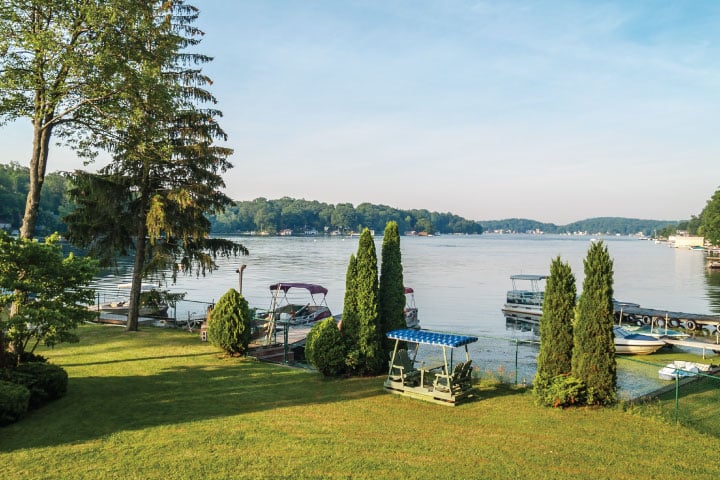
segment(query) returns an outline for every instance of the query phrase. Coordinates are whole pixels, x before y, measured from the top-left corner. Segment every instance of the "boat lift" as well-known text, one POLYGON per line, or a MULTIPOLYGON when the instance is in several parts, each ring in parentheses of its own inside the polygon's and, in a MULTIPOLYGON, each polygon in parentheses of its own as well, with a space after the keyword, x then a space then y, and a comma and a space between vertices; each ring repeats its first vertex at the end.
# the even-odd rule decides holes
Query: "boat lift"
POLYGON ((401 329, 388 332, 386 337, 395 341, 387 378, 384 383, 384 388, 389 392, 446 405, 453 406, 472 397, 472 363, 468 351, 468 344, 478 341, 478 337, 425 330, 409 329, 401 329), (421 345, 426 346, 442 347, 443 363, 427 364, 416 359, 421 345), (454 363, 453 358, 454 348, 465 346, 465 360, 454 363), (401 342, 407 342, 408 349, 400 349, 401 342))

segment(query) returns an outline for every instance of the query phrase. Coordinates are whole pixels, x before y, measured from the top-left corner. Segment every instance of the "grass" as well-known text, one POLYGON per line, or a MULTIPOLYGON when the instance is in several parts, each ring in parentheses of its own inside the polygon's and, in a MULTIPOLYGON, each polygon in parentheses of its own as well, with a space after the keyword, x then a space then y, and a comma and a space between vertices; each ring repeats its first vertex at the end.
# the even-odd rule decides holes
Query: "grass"
MULTIPOLYGON (((34 412, 20 422, 0 429, 0 462, 3 478, 81 478, 164 479, 205 478, 610 478, 614 479, 671 478, 680 472, 689 479, 716 478, 720 473, 715 454, 720 450, 720 437, 665 421, 661 402, 629 408, 555 410, 534 406, 532 394, 502 384, 481 383, 477 401, 452 408, 383 393, 381 377, 325 381, 316 373, 242 359, 223 358, 215 348, 184 331, 150 329, 131 334, 114 327, 84 326, 80 330, 81 343, 41 352, 68 371, 71 380, 65 397, 34 412)), ((717 401, 705 397, 712 389, 700 390, 700 407, 717 401)), ((685 401, 690 402, 697 394, 689 392, 685 401)))

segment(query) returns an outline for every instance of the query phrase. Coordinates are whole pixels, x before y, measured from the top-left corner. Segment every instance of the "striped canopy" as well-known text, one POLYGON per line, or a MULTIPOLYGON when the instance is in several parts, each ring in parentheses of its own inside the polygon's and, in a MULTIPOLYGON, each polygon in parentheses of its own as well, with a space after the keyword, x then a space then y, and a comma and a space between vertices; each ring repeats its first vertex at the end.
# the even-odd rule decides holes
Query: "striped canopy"
POLYGON ((477 337, 471 336, 445 333, 426 330, 404 329, 390 331, 385 335, 390 339, 412 342, 423 344, 435 345, 453 347, 461 346, 478 341, 477 337))

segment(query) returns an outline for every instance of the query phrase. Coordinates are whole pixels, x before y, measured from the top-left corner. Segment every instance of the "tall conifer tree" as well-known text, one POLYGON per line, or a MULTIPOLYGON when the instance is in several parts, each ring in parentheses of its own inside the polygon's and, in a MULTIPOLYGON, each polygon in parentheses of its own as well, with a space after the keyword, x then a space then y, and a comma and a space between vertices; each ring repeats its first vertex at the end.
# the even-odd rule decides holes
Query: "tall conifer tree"
POLYGON ((587 403, 592 404, 610 404, 616 401, 617 376, 613 327, 613 262, 610 257, 606 245, 601 241, 591 245, 584 263, 585 276, 582 293, 578 302, 574 328, 574 339, 572 363, 572 375, 583 382, 587 388, 587 403))
POLYGON ((357 344, 359 325, 357 311, 356 284, 356 259, 354 254, 351 254, 346 274, 345 290, 344 303, 342 317, 341 330, 344 338, 351 344, 357 344))
POLYGON ((358 333, 359 373, 364 374, 375 374, 380 372, 385 365, 386 356, 382 347, 381 328, 378 322, 378 291, 379 287, 378 280, 377 255, 373 237, 369 229, 365 228, 361 234, 356 259, 355 274, 355 284, 356 304, 358 319, 358 333))
POLYGON ((123 97, 129 114, 116 121, 114 135, 96 131, 94 141, 113 154, 113 161, 96 174, 78 172, 70 194, 78 206, 67 218, 69 239, 110 260, 115 253, 134 253, 134 262, 127 325, 128 330, 137 330, 141 281, 151 273, 170 268, 174 277, 178 271, 204 273, 215 268, 214 256, 248 253, 242 245, 224 239, 210 238, 210 223, 206 215, 221 211, 231 200, 220 190, 225 186, 221 175, 232 166, 227 159, 233 150, 214 144, 218 140, 227 140, 217 121, 222 113, 207 106, 217 102, 205 88, 212 81, 197 67, 212 60, 204 55, 183 51, 197 45, 202 32, 192 26, 198 16, 198 9, 178 0, 161 4, 152 17, 157 28, 148 33, 145 47, 148 56, 124 72, 127 90, 123 97))
POLYGON ((566 375, 571 372, 572 364, 574 310, 576 299, 576 291, 575 278, 569 265, 558 257, 551 262, 550 275, 547 281, 543 303, 543 312, 540 322, 540 334, 541 340, 540 349, 537 361, 537 373, 533 383, 536 394, 540 394, 551 383, 553 378, 559 375, 566 375))
POLYGON ((401 258, 400 239, 397 222, 391 220, 386 226, 383 239, 381 255, 381 269, 379 287, 378 303, 381 329, 381 333, 386 349, 390 344, 385 337, 385 333, 397 329, 407 327, 404 316, 405 297, 404 292, 403 270, 401 258))

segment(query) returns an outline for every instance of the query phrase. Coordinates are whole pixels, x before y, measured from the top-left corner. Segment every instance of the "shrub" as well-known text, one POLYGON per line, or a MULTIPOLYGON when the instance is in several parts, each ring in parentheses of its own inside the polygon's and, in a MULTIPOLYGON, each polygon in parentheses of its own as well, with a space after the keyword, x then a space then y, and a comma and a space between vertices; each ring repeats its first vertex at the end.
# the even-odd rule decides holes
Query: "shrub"
POLYGON ((6 425, 17 421, 23 417, 27 412, 29 407, 30 391, 24 386, 9 382, 0 380, 0 426, 6 425))
POLYGON ((25 387, 30 391, 29 409, 35 409, 49 402, 58 399, 67 393, 68 376, 64 369, 58 366, 46 363, 36 362, 22 364, 13 369, 4 369, 0 375, 5 380, 25 387))
POLYGON ((251 336, 251 328, 252 328, 248 303, 240 293, 231 287, 219 300, 210 313, 208 320, 208 328, 207 332, 209 341, 214 345, 220 348, 230 355, 244 355, 247 351, 251 336))
POLYGON ((542 386, 534 388, 534 393, 536 397, 536 402, 539 404, 556 408, 561 407, 566 407, 577 404, 584 404, 586 400, 587 391, 586 387, 582 381, 574 377, 567 375, 559 375, 546 382, 542 386))
POLYGON ((328 318, 315 324, 307 335, 305 353, 309 362, 325 376, 338 376, 346 372, 345 357, 347 353, 344 339, 341 334, 333 318, 328 318))

